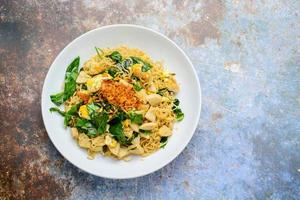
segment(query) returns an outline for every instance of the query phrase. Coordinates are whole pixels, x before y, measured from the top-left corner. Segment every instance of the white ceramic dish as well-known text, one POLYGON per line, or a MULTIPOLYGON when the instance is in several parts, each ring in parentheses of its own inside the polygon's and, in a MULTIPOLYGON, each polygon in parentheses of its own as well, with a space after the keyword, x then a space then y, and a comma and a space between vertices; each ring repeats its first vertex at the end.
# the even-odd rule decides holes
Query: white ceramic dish
POLYGON ((139 177, 155 171, 165 166, 181 153, 192 137, 199 120, 201 107, 201 96, 200 85, 194 68, 191 62, 185 53, 173 42, 165 36, 153 30, 144 27, 133 25, 110 25, 93 30, 86 33, 77 38, 64 48, 54 61, 51 66, 44 82, 41 103, 43 120, 50 139, 61 154, 74 165, 83 170, 94 175, 107 178, 121 179, 139 177), (95 46, 102 48, 107 47, 115 47, 121 45, 125 45, 138 48, 149 54, 152 59, 164 61, 166 69, 172 72, 176 73, 176 78, 179 83, 181 88, 178 97, 181 103, 181 107, 185 115, 184 120, 175 125, 173 133, 165 147, 157 152, 145 158, 136 157, 128 162, 115 160, 111 158, 99 155, 93 160, 88 160, 86 150, 80 148, 71 136, 69 129, 64 128, 63 119, 57 113, 50 113, 49 108, 54 106, 50 100, 49 96, 62 90, 62 85, 64 78, 66 67, 75 57, 80 56, 81 60, 80 66, 90 57, 96 53, 94 49, 95 46))

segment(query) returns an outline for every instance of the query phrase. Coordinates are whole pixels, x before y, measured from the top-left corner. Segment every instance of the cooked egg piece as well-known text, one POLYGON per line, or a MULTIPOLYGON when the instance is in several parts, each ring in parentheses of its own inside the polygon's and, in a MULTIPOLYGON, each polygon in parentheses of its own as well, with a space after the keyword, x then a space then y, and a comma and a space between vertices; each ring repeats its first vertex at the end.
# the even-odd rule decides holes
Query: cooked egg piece
POLYGON ((114 139, 113 138, 111 142, 108 146, 113 148, 117 146, 117 141, 114 139))
POLYGON ((80 117, 84 118, 85 119, 89 119, 89 113, 86 105, 81 105, 83 106, 80 106, 78 113, 80 117))

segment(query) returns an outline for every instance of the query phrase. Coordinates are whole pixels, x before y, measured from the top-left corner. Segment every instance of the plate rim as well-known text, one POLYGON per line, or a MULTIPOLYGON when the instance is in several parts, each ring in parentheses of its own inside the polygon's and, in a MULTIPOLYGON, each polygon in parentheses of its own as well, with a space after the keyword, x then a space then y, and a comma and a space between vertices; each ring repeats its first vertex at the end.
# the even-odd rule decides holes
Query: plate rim
POLYGON ((184 150, 188 144, 191 140, 195 133, 200 120, 200 116, 202 108, 202 92, 200 82, 195 68, 193 64, 185 52, 172 40, 163 34, 157 31, 147 27, 139 25, 133 24, 114 24, 110 25, 106 25, 88 31, 82 34, 74 39, 65 46, 63 48, 55 58, 52 62, 50 66, 44 79, 41 95, 41 110, 43 123, 48 136, 51 142, 59 153, 63 156, 63 158, 79 169, 89 174, 99 177, 111 179, 131 179, 140 177, 148 175, 152 173, 161 169, 176 159, 184 150), (63 152, 59 150, 48 130, 46 124, 44 114, 43 102, 45 101, 43 97, 46 89, 46 81, 49 77, 49 73, 57 59, 65 52, 68 47, 79 40, 86 35, 100 30, 109 29, 115 27, 126 27, 140 29, 151 32, 161 37, 166 40, 182 54, 187 61, 191 67, 194 75, 196 77, 197 89, 199 93, 199 111, 197 114, 197 119, 192 128, 193 132, 180 150, 176 155, 172 157, 165 163, 164 163, 158 167, 154 167, 154 168, 145 173, 138 174, 125 177, 117 177, 101 175, 97 173, 86 170, 80 167, 66 157, 63 152))

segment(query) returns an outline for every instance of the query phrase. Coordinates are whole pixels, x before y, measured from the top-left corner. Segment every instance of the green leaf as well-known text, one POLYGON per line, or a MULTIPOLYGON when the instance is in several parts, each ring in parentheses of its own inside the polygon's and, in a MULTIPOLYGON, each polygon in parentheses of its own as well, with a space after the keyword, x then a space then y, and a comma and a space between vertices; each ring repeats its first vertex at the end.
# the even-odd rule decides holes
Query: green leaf
POLYGON ((107 124, 107 122, 109 118, 108 114, 104 112, 100 113, 96 111, 99 110, 100 107, 93 103, 89 104, 87 104, 87 108, 90 116, 91 118, 91 122, 97 130, 98 135, 101 134, 103 134, 105 132, 107 124))
POLYGON ((130 58, 132 59, 133 63, 134 64, 143 63, 143 59, 142 61, 141 59, 137 57, 131 56, 130 58))
POLYGON ((72 119, 72 115, 66 114, 64 118, 64 125, 67 126, 68 126, 71 119, 72 119))
POLYGON ((98 134, 97 130, 94 128, 89 128, 87 131, 87 135, 90 137, 96 137, 98 134))
POLYGON ((115 116, 114 116, 110 122, 110 124, 115 124, 119 122, 121 122, 128 118, 128 117, 124 111, 120 110, 119 110, 115 116))
POLYGON ((78 72, 79 65, 80 61, 80 57, 79 56, 75 58, 67 68, 66 72, 78 72))
POLYGON ((180 101, 176 98, 175 100, 174 98, 172 109, 174 113, 176 116, 176 121, 182 121, 184 118, 184 114, 180 108, 179 107, 180 101))
POLYGON ((114 138, 122 144, 127 144, 128 142, 125 136, 123 131, 123 127, 121 122, 117 122, 117 123, 110 125, 109 130, 109 131, 114 137, 114 138))
POLYGON ((135 91, 139 91, 143 89, 143 88, 139 82, 137 82, 133 84, 133 87, 135 91))
POLYGON ((107 112, 109 112, 113 110, 114 108, 115 107, 111 104, 107 102, 109 101, 104 100, 102 101, 101 101, 95 104, 98 105, 100 107, 101 107, 107 112))
POLYGON ((109 115, 107 113, 103 112, 102 113, 98 113, 93 116, 91 120, 93 124, 97 127, 97 131, 99 134, 103 134, 106 130, 107 124, 109 117, 109 115))
POLYGON ((82 101, 81 101, 75 105, 72 106, 66 114, 72 115, 76 114, 78 110, 82 103, 82 101))
POLYGON ((51 107, 49 110, 51 111, 49 112, 58 112, 61 116, 65 116, 65 112, 61 111, 59 108, 55 107, 51 107))
POLYGON ((64 94, 63 100, 65 101, 69 99, 74 93, 76 90, 76 81, 78 74, 78 70, 80 61, 80 57, 76 57, 67 68, 65 77, 64 94))
POLYGON ((58 106, 62 104, 64 102, 63 97, 64 97, 64 93, 62 92, 55 94, 50 96, 50 98, 53 103, 58 106))
POLYGON ((168 141, 168 137, 161 137, 160 144, 160 148, 164 148, 166 145, 168 141))
POLYGON ((180 102, 177 98, 173 100, 175 101, 172 103, 176 106, 179 106, 180 102))
POLYGON ((65 113, 64 121, 64 125, 67 126, 68 126, 70 121, 72 118, 72 116, 77 116, 77 112, 79 108, 82 103, 82 101, 77 104, 72 106, 69 111, 65 113))
POLYGON ((132 59, 130 58, 127 59, 123 61, 122 62, 122 67, 126 69, 127 71, 128 69, 133 63, 132 59))
POLYGON ((116 115, 109 123, 110 124, 109 131, 114 137, 116 140, 123 144, 128 144, 129 141, 126 138, 123 131, 122 121, 126 119, 127 117, 126 113, 123 111, 119 111, 116 115))
POLYGON ((141 69, 142 72, 146 72, 150 70, 152 67, 149 63, 144 63, 144 64, 141 69))
POLYGON ((57 94, 53 95, 50 96, 52 102, 58 106, 60 105, 67 100, 73 95, 76 90, 76 80, 78 75, 78 71, 80 59, 80 57, 76 57, 67 68, 66 71, 64 85, 64 91, 57 94))
POLYGON ((109 59, 110 57, 114 62, 119 63, 122 61, 122 57, 120 53, 117 51, 112 52, 109 56, 108 54, 109 59))
POLYGON ((130 112, 129 115, 129 117, 132 123, 139 124, 139 125, 142 124, 143 120, 143 115, 142 114, 138 114, 133 112, 130 112))
POLYGON ((115 67, 111 67, 113 68, 109 68, 107 72, 108 72, 114 79, 119 71, 119 69, 115 67))
POLYGON ((182 121, 184 118, 184 114, 180 108, 176 107, 177 108, 173 109, 173 111, 176 116, 176 121, 182 121))
POLYGON ((81 118, 77 118, 75 126, 79 128, 87 128, 92 127, 92 125, 88 120, 81 118))
POLYGON ((75 126, 80 130, 90 137, 94 137, 97 136, 97 130, 90 121, 86 120, 87 119, 77 118, 75 126))
POLYGON ((54 107, 50 108, 50 111, 53 112, 57 112, 64 117, 64 125, 67 126, 68 126, 70 121, 74 115, 77 115, 77 111, 80 106, 82 102, 81 102, 77 104, 73 106, 72 106, 68 112, 64 112, 62 111, 58 108, 54 107))
POLYGON ((91 104, 87 104, 87 108, 90 116, 92 116, 97 113, 95 112, 100 108, 98 106, 93 103, 89 103, 91 104))

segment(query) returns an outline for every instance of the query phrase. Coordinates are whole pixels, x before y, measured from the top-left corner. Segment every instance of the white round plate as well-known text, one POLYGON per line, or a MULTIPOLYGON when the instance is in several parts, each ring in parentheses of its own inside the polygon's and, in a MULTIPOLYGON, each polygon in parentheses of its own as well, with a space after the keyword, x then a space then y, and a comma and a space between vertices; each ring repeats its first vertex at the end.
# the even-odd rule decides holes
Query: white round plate
POLYGON ((86 33, 77 38, 64 48, 54 61, 51 66, 44 82, 41 101, 43 121, 49 136, 54 145, 61 154, 74 165, 83 170, 94 175, 107 178, 120 179, 132 178, 142 176, 153 172, 161 168, 169 163, 177 156, 181 153, 192 137, 199 121, 201 105, 201 96, 200 85, 194 68, 191 62, 185 53, 172 41, 165 36, 153 30, 141 26, 131 25, 110 25, 93 30, 86 33), (175 124, 173 134, 164 148, 147 157, 135 157, 130 161, 121 161, 99 155, 93 160, 87 159, 87 153, 85 149, 80 148, 71 136, 69 128, 65 128, 63 124, 63 118, 56 113, 50 113, 49 108, 54 106, 50 99, 50 95, 61 92, 66 68, 76 56, 80 56, 80 66, 93 55, 96 54, 94 47, 104 48, 107 47, 116 47, 121 45, 125 45, 138 48, 146 52, 154 60, 160 60, 164 61, 164 66, 168 71, 176 73, 176 79, 180 85, 180 91, 177 95, 180 101, 180 106, 185 115, 184 121, 175 124))

